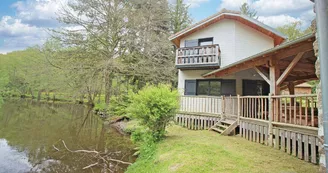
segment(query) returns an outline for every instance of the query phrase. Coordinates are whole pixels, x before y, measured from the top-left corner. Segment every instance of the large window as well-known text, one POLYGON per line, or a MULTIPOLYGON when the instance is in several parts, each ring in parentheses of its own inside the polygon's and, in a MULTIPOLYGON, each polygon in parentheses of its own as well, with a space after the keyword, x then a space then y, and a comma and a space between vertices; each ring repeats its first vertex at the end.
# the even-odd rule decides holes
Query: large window
POLYGON ((235 80, 226 80, 216 79, 213 79, 209 80, 186 80, 185 83, 185 95, 203 95, 212 96, 231 95, 236 95, 236 85, 235 80))

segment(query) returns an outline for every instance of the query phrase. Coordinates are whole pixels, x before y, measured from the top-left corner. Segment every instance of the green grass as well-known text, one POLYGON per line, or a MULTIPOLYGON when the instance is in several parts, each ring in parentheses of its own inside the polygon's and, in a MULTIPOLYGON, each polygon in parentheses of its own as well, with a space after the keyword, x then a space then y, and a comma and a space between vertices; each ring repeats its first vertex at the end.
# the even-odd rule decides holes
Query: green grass
POLYGON ((319 168, 318 166, 298 159, 283 152, 263 145, 251 142, 237 136, 230 137, 226 136, 222 136, 214 132, 208 131, 193 131, 177 126, 171 126, 168 130, 169 132, 166 139, 158 144, 154 156, 149 158, 143 157, 137 160, 138 161, 128 168, 128 173, 167 173, 171 172, 188 173, 206 173, 229 173, 231 172, 236 173, 240 172, 251 173, 256 172, 260 173, 264 172, 281 173, 293 173, 291 172, 303 173, 318 172, 319 168))

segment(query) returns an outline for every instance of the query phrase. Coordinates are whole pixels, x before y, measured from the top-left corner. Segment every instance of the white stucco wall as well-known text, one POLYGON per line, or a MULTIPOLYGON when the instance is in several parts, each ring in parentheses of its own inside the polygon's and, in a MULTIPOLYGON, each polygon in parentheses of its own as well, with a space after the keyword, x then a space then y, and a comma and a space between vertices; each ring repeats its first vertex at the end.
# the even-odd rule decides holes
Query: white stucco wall
POLYGON ((242 24, 238 22, 235 22, 236 27, 235 28, 235 61, 238 61, 258 53, 269 49, 274 47, 274 40, 270 37, 246 25, 242 24))

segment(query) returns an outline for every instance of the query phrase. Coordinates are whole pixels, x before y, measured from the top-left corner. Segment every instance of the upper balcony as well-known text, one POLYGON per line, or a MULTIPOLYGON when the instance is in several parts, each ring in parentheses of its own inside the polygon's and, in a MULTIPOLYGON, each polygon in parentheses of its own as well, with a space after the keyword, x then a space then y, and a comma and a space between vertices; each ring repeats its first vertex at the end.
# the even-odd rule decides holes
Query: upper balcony
POLYGON ((212 68, 219 68, 221 63, 220 56, 220 50, 219 45, 215 44, 211 45, 191 47, 178 48, 176 51, 176 67, 179 69, 193 69, 212 68))

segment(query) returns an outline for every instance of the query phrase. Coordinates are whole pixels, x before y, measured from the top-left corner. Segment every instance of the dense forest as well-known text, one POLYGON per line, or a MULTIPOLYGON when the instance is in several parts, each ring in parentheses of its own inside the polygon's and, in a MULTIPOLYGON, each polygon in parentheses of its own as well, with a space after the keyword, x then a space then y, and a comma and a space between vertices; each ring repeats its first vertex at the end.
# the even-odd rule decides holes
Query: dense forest
MULTIPOLYGON (((77 0, 61 8, 57 20, 62 23, 61 29, 49 30, 50 38, 42 45, 29 48, 25 50, 12 52, 5 55, 0 55, 0 95, 5 96, 31 97, 39 100, 44 98, 54 100, 62 99, 89 103, 93 105, 103 103, 108 105, 112 96, 116 96, 131 91, 137 91, 148 83, 152 84, 165 83, 175 86, 177 85, 177 71, 174 65, 175 49, 168 39, 169 35, 185 28, 192 23, 191 17, 188 12, 188 6, 182 0, 178 0, 174 3, 170 3, 166 0, 144 0, 132 1, 110 0, 77 0)), ((293 23, 277 29, 294 39, 309 32, 309 30, 304 31, 300 30, 300 23, 293 23)), ((256 12, 244 4, 240 9, 242 13, 256 18, 256 12)))

